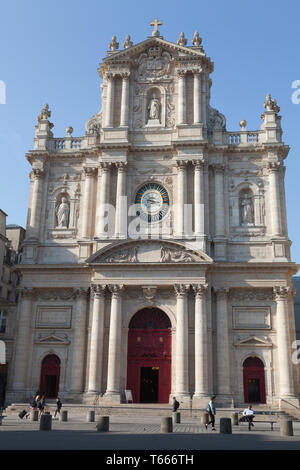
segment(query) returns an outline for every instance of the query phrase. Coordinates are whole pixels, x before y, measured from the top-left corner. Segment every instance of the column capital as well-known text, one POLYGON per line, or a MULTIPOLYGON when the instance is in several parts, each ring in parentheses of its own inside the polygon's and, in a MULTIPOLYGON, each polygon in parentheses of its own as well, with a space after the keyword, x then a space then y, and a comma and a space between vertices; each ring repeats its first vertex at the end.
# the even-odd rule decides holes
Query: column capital
POLYGON ((88 294, 89 292, 89 288, 80 288, 75 290, 74 297, 76 299, 87 299, 88 294))
POLYGON ((267 170, 269 174, 276 172, 278 172, 282 166, 281 162, 268 162, 267 166, 267 170))
POLYGON ((120 299, 124 290, 124 285, 120 284, 114 284, 112 285, 108 285, 108 288, 112 295, 112 298, 118 299, 119 297, 120 299))
POLYGON ((111 162, 99 162, 99 169, 103 172, 107 171, 106 172, 110 171, 112 164, 111 162))
POLYGON ((23 287, 19 289, 19 294, 20 292, 21 299, 33 299, 36 293, 34 288, 23 287))
POLYGON ((83 167, 83 173, 85 176, 86 177, 93 177, 95 174, 97 170, 97 168, 95 167, 83 167))
POLYGON ((221 163, 215 163, 217 164, 212 164, 212 168, 213 168, 215 174, 224 174, 225 169, 225 165, 221 163))
POLYGON ((195 172, 196 171, 198 171, 204 168, 205 163, 205 159, 203 158, 199 159, 192 160, 192 163, 194 167, 195 172))
POLYGON ((118 172, 125 172, 127 168, 127 162, 116 162, 115 164, 118 170, 118 172))
POLYGON ((37 168, 33 168, 32 171, 32 175, 34 179, 40 179, 44 178, 45 174, 44 170, 37 168))
POLYGON ((180 79, 184 78, 186 74, 186 70, 180 69, 179 69, 176 71, 176 75, 178 79, 180 79))
POLYGON ((188 284, 175 284, 174 287, 175 293, 177 297, 177 298, 181 298, 186 297, 187 293, 188 294, 190 287, 190 285, 188 284))
POLYGON ((125 81, 129 81, 130 77, 130 72, 128 71, 124 72, 120 72, 122 73, 120 74, 123 80, 125 81))
POLYGON ((189 162, 186 160, 176 160, 176 166, 177 170, 181 171, 186 170, 186 168, 189 162))
POLYGON ((106 289, 106 285, 96 284, 92 284, 91 287, 91 294, 93 294, 94 298, 103 298, 105 297, 106 289))
POLYGON ((108 81, 112 81, 114 78, 114 73, 112 72, 107 72, 105 75, 105 79, 108 81))
POLYGON ((205 298, 206 295, 208 290, 208 286, 205 282, 205 284, 193 284, 192 287, 196 298, 205 298))
POLYGON ((275 286, 274 285, 273 290, 275 301, 282 301, 287 300, 287 297, 290 291, 290 287, 282 286, 275 286))
POLYGON ((219 287, 215 288, 215 286, 213 289, 216 295, 219 300, 223 300, 227 299, 228 294, 229 292, 229 288, 227 287, 219 287))

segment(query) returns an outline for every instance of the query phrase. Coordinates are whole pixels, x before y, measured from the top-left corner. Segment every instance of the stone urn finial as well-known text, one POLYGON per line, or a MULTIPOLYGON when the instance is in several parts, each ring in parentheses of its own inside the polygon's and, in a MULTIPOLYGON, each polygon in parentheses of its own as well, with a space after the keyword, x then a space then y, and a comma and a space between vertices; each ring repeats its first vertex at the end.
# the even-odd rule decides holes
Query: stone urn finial
POLYGON ((245 120, 241 120, 240 123, 239 122, 242 131, 246 130, 247 121, 245 120))
POLYGON ((194 47, 198 47, 200 46, 202 42, 202 38, 200 38, 198 31, 195 31, 194 35, 192 39, 192 43, 194 47))
POLYGON ((126 49, 132 46, 133 46, 133 42, 131 40, 130 35, 127 35, 125 39, 125 42, 123 43, 123 47, 126 49))
POLYGON ((66 129, 67 136, 70 137, 71 137, 71 136, 73 132, 73 128, 70 126, 69 125, 66 129))
POLYGON ((112 41, 109 44, 109 49, 112 51, 116 51, 119 47, 119 42, 118 44, 117 39, 115 35, 112 37, 112 41))
POLYGON ((186 46, 187 42, 187 39, 185 37, 184 32, 181 32, 179 36, 179 40, 178 38, 177 43, 179 46, 186 46))

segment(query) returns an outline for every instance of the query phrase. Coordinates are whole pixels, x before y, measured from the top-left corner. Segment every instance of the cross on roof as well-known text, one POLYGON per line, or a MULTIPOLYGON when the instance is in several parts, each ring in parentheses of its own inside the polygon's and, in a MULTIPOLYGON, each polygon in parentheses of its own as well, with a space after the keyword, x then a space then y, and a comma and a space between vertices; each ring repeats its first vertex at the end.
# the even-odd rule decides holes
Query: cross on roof
POLYGON ((154 31, 153 29, 152 35, 155 36, 159 35, 158 26, 162 25, 162 22, 156 18, 150 23, 150 26, 154 26, 154 31))

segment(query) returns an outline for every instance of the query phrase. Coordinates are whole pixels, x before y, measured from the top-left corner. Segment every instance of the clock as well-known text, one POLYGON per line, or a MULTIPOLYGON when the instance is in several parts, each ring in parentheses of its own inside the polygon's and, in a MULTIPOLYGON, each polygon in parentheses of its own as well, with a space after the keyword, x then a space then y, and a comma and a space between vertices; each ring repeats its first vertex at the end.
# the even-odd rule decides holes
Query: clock
POLYGON ((169 197, 166 189, 162 186, 156 183, 147 183, 142 186, 138 191, 135 198, 135 203, 137 206, 137 215, 149 223, 156 222, 160 221, 169 211, 169 197))

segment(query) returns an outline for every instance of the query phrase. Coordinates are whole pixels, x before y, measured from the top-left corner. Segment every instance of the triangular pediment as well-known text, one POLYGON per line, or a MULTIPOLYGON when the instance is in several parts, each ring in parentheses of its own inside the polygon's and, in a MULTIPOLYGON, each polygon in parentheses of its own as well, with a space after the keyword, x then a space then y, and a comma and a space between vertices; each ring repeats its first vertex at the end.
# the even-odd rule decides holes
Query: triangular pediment
POLYGON ((89 264, 118 264, 127 263, 131 264, 136 263, 148 263, 163 264, 170 263, 185 264, 194 263, 209 264, 214 262, 208 255, 201 251, 182 243, 157 240, 135 240, 133 241, 119 242, 104 248, 95 253, 85 261, 89 264))
POLYGON ((182 46, 165 40, 161 38, 155 37, 151 37, 141 42, 126 49, 109 53, 107 57, 102 60, 107 63, 122 60, 130 60, 137 56, 141 53, 146 51, 149 47, 154 46, 161 46, 165 50, 173 55, 177 57, 181 57, 185 56, 191 58, 201 58, 206 57, 205 53, 198 48, 182 46))
POLYGON ((236 346, 272 346, 272 343, 269 342, 267 338, 262 338, 252 335, 245 338, 237 340, 236 346))
POLYGON ((44 337, 39 337, 36 341, 37 344, 61 344, 66 345, 70 343, 70 341, 66 338, 62 338, 58 336, 54 335, 48 335, 44 337))

